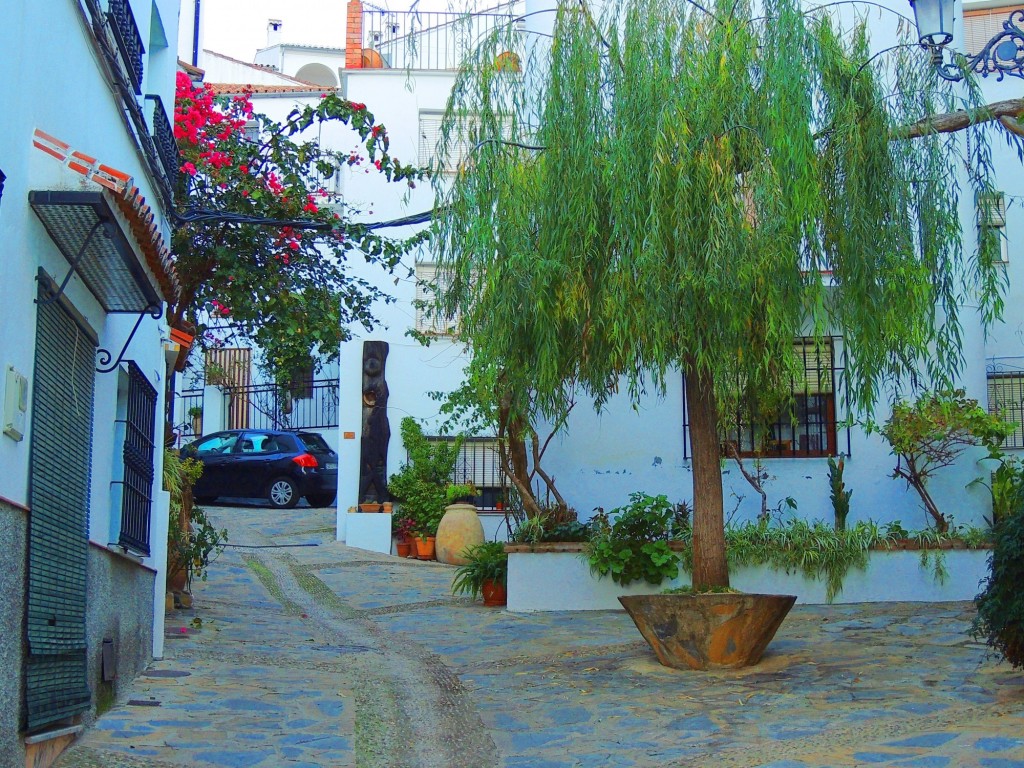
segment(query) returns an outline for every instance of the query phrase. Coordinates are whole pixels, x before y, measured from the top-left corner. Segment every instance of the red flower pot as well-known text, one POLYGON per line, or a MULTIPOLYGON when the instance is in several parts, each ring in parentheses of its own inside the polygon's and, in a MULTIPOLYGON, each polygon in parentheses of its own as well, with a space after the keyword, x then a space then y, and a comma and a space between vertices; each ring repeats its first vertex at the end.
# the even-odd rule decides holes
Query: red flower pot
POLYGON ((488 580, 484 580, 481 586, 481 590, 483 598, 483 602, 485 606, 502 606, 507 604, 507 591, 505 586, 499 582, 488 580))

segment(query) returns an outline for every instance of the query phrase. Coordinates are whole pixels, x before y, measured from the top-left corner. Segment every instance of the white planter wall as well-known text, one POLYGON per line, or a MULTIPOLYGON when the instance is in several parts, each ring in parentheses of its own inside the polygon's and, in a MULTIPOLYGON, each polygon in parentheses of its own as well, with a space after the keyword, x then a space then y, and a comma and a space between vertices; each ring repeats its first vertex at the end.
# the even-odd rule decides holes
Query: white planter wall
MULTIPOLYGON (((618 595, 648 594, 691 583, 687 574, 669 582, 658 586, 635 582, 625 587, 618 585, 609 577, 600 578, 591 574, 589 564, 582 554, 573 552, 529 553, 512 552, 508 559, 508 610, 514 612, 570 610, 621 610, 618 595)), ((929 569, 921 568, 919 551, 886 551, 870 552, 867 570, 851 570, 844 580, 844 587, 833 603, 920 601, 971 601, 980 590, 980 583, 988 573, 987 563, 989 554, 988 550, 950 550, 942 552, 949 577, 945 584, 936 584, 929 569)), ((758 567, 736 569, 730 576, 731 586, 742 591, 772 594, 796 594, 799 603, 816 604, 827 603, 825 582, 808 581, 798 574, 787 574, 758 567)))

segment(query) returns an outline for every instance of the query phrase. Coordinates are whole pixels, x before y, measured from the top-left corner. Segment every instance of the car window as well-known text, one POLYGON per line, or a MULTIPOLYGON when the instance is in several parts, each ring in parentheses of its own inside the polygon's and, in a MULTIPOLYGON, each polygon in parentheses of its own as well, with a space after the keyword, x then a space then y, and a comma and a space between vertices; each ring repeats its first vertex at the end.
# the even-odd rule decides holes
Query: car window
POLYGON ((298 435, 307 450, 312 453, 323 453, 333 451, 320 434, 314 433, 307 433, 303 432, 298 435))
POLYGON ((238 433, 219 433, 200 440, 192 445, 192 449, 199 454, 219 454, 230 453, 234 447, 239 437, 238 433))
POLYGON ((281 447, 276 436, 265 433, 248 432, 243 435, 239 445, 239 452, 244 454, 259 453, 273 453, 281 451, 281 447))

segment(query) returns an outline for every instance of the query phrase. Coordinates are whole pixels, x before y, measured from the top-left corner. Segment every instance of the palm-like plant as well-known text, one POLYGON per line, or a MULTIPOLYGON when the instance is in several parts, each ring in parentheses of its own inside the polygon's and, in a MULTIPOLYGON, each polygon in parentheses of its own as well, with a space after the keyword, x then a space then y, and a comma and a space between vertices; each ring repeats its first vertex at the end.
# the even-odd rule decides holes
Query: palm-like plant
POLYGON ((485 582, 490 581, 505 586, 507 581, 507 555, 504 542, 493 541, 484 543, 468 548, 465 553, 469 560, 467 564, 459 566, 452 584, 452 594, 468 594, 475 599, 480 595, 485 582))

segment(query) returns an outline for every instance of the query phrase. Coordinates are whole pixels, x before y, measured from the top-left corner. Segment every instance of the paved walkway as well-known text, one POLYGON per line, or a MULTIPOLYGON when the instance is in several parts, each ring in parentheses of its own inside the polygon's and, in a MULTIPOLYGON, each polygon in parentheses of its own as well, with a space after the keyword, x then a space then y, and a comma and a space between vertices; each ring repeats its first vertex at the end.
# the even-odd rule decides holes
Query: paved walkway
POLYGON ((986 659, 985 650, 966 635, 972 613, 970 604, 905 604, 795 607, 759 666, 740 672, 696 673, 660 667, 625 614, 612 612, 514 614, 450 596, 451 567, 365 553, 334 542, 332 510, 275 511, 241 507, 211 509, 218 523, 229 528, 233 546, 212 567, 210 581, 197 585, 195 609, 169 614, 166 656, 135 682, 129 701, 105 714, 59 762, 60 768, 171 766, 421 768, 687 766, 801 768, 808 766, 892 766, 1024 768, 1024 674, 986 659))

